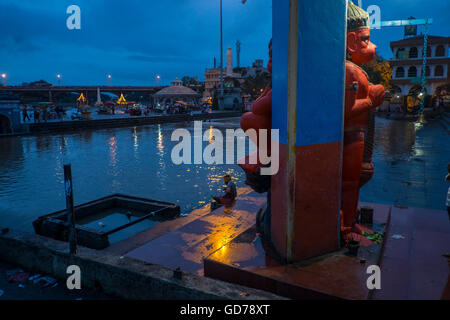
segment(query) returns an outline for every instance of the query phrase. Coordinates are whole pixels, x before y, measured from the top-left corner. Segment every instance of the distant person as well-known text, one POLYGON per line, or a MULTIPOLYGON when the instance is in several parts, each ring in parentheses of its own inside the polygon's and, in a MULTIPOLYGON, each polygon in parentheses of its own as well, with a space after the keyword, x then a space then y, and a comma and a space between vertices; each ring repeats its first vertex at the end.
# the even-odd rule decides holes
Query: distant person
POLYGON ((435 110, 439 108, 439 99, 440 98, 436 97, 433 104, 433 109, 435 109, 435 110))
POLYGON ((30 120, 28 113, 27 106, 24 106, 22 113, 23 113, 23 122, 27 122, 25 121, 30 120))
POLYGON ((40 123, 40 113, 38 108, 35 108, 34 111, 34 122, 40 123))
MULTIPOLYGON (((450 220, 450 186, 449 186, 447 194, 446 205, 448 214, 450 220)), ((445 179, 446 181, 446 182, 450 183, 450 164, 449 162, 447 166, 448 172, 448 173, 445 179)))
POLYGON ((235 199, 237 195, 236 185, 232 181, 232 177, 228 174, 227 173, 224 177, 224 181, 226 186, 224 188, 225 195, 224 195, 220 197, 213 197, 213 198, 217 203, 222 204, 226 206, 231 206, 235 200, 235 199))
POLYGON ((48 119, 47 120, 48 116, 47 114, 48 112, 46 107, 44 108, 42 108, 40 112, 41 116, 41 119, 46 123, 48 119))

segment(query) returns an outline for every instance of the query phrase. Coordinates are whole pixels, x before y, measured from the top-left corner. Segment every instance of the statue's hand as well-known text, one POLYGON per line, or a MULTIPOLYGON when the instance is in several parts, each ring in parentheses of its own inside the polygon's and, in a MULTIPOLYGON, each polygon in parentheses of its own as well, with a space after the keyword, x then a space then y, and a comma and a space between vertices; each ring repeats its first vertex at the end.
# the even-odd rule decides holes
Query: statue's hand
POLYGON ((385 96, 385 90, 383 86, 381 85, 373 85, 369 86, 369 97, 372 102, 374 108, 382 104, 385 96))

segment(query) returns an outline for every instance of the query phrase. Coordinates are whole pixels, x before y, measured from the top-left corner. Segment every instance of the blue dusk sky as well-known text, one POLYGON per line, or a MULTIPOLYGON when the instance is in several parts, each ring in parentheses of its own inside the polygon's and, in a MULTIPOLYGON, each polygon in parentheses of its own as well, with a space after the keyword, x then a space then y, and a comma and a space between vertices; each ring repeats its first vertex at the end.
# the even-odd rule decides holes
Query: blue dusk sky
MULTIPOLYGON (((116 85, 154 85, 156 75, 161 75, 161 84, 168 84, 177 77, 196 76, 203 81, 205 69, 212 67, 214 57, 220 60, 219 23, 219 0, 16 0, 0 0, 0 73, 8 73, 7 84, 19 84, 42 79, 56 84, 58 72, 62 75, 62 84, 84 84, 91 85, 107 83, 107 74, 112 74, 112 83, 116 85), (73 3, 81 8, 81 30, 68 30, 66 26, 66 8, 73 3)), ((227 47, 232 46, 236 66, 235 42, 239 39, 241 43, 241 66, 248 66, 256 59, 263 59, 267 62, 267 46, 271 37, 272 21, 272 0, 248 0, 245 5, 239 0, 223 0, 223 11, 224 61, 227 47)), ((446 0, 363 0, 363 8, 377 4, 381 9, 382 20, 392 20, 405 19, 411 16, 418 18, 434 18, 434 24, 428 29, 431 35, 450 36, 450 2, 446 0)), ((391 57, 389 42, 403 38, 403 28, 386 28, 372 31, 372 41, 378 45, 378 52, 385 58, 391 57)))

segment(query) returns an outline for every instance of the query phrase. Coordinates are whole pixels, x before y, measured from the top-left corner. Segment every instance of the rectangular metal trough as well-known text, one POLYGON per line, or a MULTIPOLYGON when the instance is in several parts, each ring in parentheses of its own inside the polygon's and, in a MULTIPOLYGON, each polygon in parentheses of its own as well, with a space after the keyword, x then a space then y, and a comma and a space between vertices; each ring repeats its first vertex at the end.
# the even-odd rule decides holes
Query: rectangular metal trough
MULTIPOLYGON (((114 194, 103 198, 79 205, 74 207, 77 241, 79 245, 98 250, 104 249, 110 245, 110 236, 128 228, 148 220, 159 222, 175 218, 180 215, 180 207, 172 203, 118 194, 114 194), (106 219, 111 214, 127 216, 126 222, 112 224, 112 228, 106 228, 101 221, 96 225, 97 220, 106 219)), ((37 219, 32 223, 36 234, 63 241, 68 241, 69 230, 67 220, 68 217, 66 209, 42 216, 37 219)))

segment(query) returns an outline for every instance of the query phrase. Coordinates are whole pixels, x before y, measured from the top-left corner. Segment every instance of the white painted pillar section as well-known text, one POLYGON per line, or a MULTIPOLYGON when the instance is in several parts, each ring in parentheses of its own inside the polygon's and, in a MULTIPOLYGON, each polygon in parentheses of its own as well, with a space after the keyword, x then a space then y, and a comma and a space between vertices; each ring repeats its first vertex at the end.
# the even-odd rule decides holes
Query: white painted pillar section
POLYGON ((100 88, 97 88, 97 100, 96 104, 98 105, 102 104, 101 96, 100 92, 100 88))

